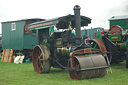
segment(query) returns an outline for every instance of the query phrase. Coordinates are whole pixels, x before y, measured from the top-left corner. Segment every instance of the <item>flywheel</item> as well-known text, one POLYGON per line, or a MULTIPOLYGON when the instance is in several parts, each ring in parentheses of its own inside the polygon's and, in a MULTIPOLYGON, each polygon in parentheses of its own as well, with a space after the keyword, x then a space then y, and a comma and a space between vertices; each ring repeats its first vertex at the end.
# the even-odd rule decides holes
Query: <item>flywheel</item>
POLYGON ((93 39, 88 41, 91 46, 91 48, 96 49, 100 49, 101 52, 107 52, 107 50, 104 44, 101 40, 97 39, 93 39))

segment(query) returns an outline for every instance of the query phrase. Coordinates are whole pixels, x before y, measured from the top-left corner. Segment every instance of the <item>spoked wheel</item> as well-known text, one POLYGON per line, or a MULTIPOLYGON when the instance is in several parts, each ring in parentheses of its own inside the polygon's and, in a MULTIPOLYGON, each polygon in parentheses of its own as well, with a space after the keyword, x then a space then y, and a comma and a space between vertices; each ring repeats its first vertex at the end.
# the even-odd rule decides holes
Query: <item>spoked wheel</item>
POLYGON ((48 59, 50 54, 50 53, 49 49, 45 46, 41 46, 37 45, 34 49, 33 51, 33 55, 32 62, 33 60, 33 65, 35 72, 40 73, 46 73, 50 71, 50 66, 51 68, 50 63, 48 59))
MULTIPOLYGON (((73 69, 74 68, 81 69, 90 68, 104 66, 106 66, 106 62, 103 56, 99 54, 94 54, 90 55, 85 55, 87 56, 83 55, 79 56, 75 56, 74 60, 73 64, 74 63, 73 69)), ((87 79, 94 78, 103 77, 106 73, 106 69, 97 69, 95 70, 81 71, 69 71, 69 74, 71 78, 76 80, 87 79)))

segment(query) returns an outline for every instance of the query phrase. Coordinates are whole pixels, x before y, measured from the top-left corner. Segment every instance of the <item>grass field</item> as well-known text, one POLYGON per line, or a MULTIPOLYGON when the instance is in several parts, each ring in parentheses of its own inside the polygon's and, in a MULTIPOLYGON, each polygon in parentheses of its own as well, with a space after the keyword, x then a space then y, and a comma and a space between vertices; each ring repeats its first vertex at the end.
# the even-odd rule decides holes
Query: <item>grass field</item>
POLYGON ((68 72, 63 70, 59 69, 52 68, 50 72, 51 73, 45 74, 39 74, 35 73, 33 67, 32 63, 15 64, 13 63, 4 63, 0 62, 0 85, 128 85, 128 69, 125 68, 125 62, 123 62, 119 64, 115 64, 111 65, 113 73, 112 76, 110 73, 108 77, 107 73, 106 76, 102 78, 98 78, 85 80, 72 80, 69 76, 68 72))

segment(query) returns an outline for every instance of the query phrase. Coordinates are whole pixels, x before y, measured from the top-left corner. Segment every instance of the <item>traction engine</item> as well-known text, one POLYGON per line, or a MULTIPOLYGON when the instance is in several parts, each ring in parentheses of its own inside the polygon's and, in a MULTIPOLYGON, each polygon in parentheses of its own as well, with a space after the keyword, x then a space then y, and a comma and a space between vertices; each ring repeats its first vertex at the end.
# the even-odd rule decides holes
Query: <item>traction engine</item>
POLYGON ((107 51, 105 47, 104 49, 104 45, 102 41, 100 40, 92 40, 88 41, 85 37, 81 37, 81 27, 86 26, 88 26, 89 23, 91 23, 91 19, 85 16, 81 16, 80 13, 80 6, 76 5, 75 7, 74 5, 74 15, 69 15, 61 17, 43 21, 38 22, 30 24, 29 27, 30 30, 37 30, 38 39, 39 45, 36 46, 33 51, 33 55, 32 62, 33 60, 33 65, 35 72, 40 73, 46 73, 50 72, 50 69, 51 67, 64 69, 68 71, 71 78, 76 80, 79 79, 88 79, 92 78, 103 77, 106 73, 106 68, 110 67, 109 66, 109 62, 107 58, 107 51), (75 31, 76 35, 72 32, 75 31))

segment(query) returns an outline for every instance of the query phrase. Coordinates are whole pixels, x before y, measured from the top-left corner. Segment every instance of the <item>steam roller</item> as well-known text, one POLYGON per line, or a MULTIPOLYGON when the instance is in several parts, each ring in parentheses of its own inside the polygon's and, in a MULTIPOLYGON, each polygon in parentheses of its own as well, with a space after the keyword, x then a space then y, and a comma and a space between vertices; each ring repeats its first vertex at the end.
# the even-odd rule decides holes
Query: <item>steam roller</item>
POLYGON ((71 78, 76 80, 87 79, 96 78, 105 76, 106 72, 106 70, 109 66, 107 58, 107 52, 105 47, 101 40, 96 39, 92 40, 87 40, 87 39, 86 35, 82 37, 81 36, 81 27, 86 26, 90 23, 91 23, 91 19, 85 16, 81 16, 80 13, 80 6, 76 5, 75 7, 74 5, 74 15, 70 15, 64 16, 57 18, 52 19, 38 22, 30 24, 28 28, 31 30, 36 30, 37 32, 38 39, 39 45, 36 46, 33 50, 33 55, 32 62, 33 60, 33 65, 35 72, 40 73, 46 73, 50 72, 50 68, 52 67, 55 68, 59 68, 64 69, 68 71, 71 78), (75 33, 72 32, 75 31, 75 33))

